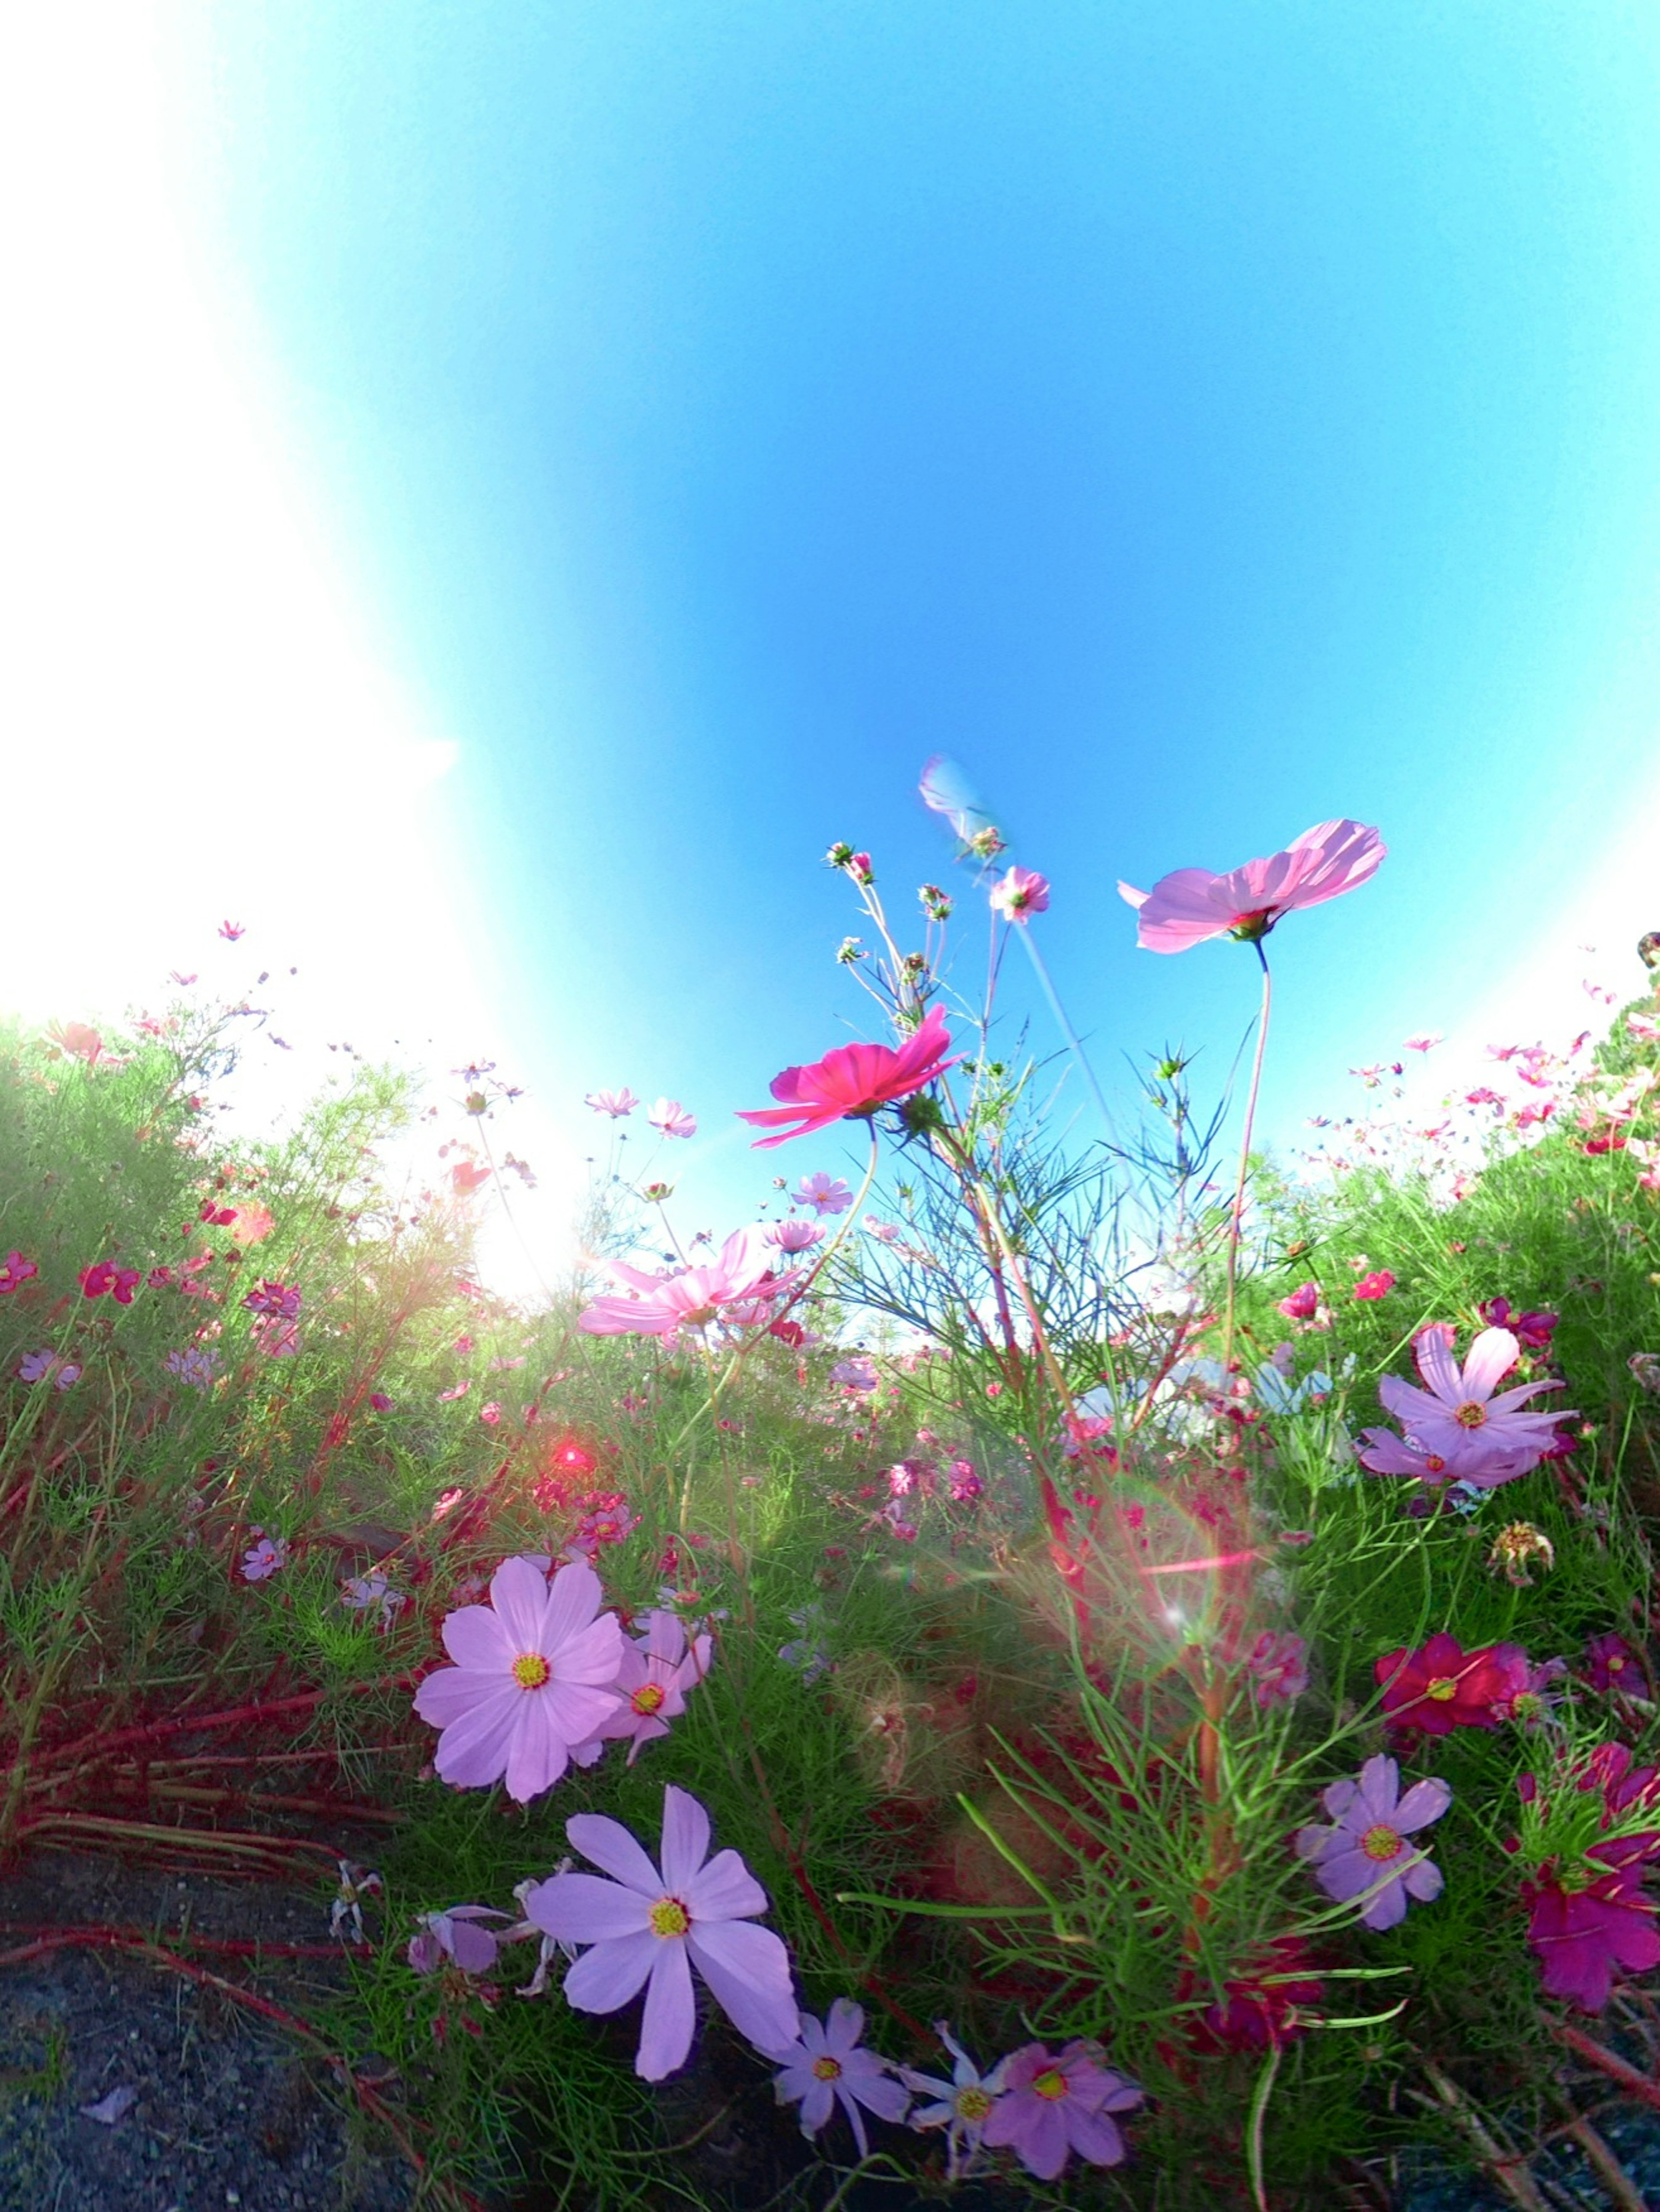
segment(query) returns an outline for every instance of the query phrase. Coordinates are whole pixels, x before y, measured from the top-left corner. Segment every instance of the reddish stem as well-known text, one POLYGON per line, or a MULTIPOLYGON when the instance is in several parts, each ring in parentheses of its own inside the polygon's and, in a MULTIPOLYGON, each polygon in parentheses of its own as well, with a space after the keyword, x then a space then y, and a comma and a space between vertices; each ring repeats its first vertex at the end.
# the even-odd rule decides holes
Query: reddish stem
POLYGON ((1553 2031, 1556 2037, 1574 2052, 1622 2086, 1634 2098, 1660 2111, 1660 2084, 1579 2030, 1566 2024, 1554 2024, 1553 2031))

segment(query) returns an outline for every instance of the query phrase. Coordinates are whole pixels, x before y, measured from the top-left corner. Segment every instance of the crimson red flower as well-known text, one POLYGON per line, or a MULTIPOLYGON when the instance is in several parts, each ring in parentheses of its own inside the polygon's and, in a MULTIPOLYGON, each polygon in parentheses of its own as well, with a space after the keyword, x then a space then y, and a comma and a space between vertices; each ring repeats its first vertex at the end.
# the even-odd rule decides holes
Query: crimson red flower
POLYGON ((1374 1662, 1374 1677, 1383 1689, 1382 1708, 1392 1727, 1437 1737, 1447 1735, 1457 1726, 1493 1728, 1499 1725, 1494 1705, 1506 1705, 1526 1686, 1528 1667, 1524 1653, 1515 1644, 1499 1644, 1466 1652, 1451 1635, 1442 1631, 1415 1651, 1403 1646, 1374 1662))
POLYGON ((883 1105, 894 1103, 926 1087, 957 1061, 945 1058, 950 1042, 942 1011, 935 1006, 906 1042, 898 1048, 862 1042, 835 1048, 816 1063, 787 1068, 769 1086, 780 1106, 741 1112, 738 1116, 753 1125, 778 1129, 779 1133, 755 1140, 757 1148, 770 1148, 800 1134, 815 1132, 842 1118, 869 1118, 883 1105))
POLYGON ((1355 1284, 1352 1296, 1358 1301, 1376 1301, 1384 1298, 1394 1288, 1396 1279, 1390 1270, 1379 1270, 1363 1275, 1355 1284))
POLYGON ((142 1279, 141 1270, 118 1267, 115 1263, 106 1261, 95 1264, 82 1271, 79 1278, 84 1297, 93 1299, 110 1293, 119 1304, 130 1305, 136 1288, 142 1279))

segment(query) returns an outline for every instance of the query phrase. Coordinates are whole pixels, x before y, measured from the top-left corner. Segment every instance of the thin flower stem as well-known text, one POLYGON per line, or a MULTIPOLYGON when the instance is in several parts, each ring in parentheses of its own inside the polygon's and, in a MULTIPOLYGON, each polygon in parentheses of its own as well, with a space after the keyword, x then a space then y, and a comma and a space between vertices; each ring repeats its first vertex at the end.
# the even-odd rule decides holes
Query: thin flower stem
POLYGON ((1266 2112, 1281 2060, 1282 2048, 1277 2038, 1270 2035, 1269 2051, 1253 2092, 1248 2118, 1246 2142, 1247 2165, 1256 2212, 1270 2212, 1263 2167, 1263 2137, 1266 2112))
POLYGON ((1235 1194, 1229 1229, 1227 1262, 1227 1286, 1221 1358, 1225 1379, 1230 1369, 1235 1322, 1238 1261, 1251 1138, 1271 1015, 1273 979, 1261 939, 1254 941, 1263 975, 1263 993, 1251 1084, 1247 1097, 1235 1194))
POLYGON ((1030 927, 1017 927, 1021 940, 1040 981, 1053 1015, 1085 1079, 1110 1141, 1117 1142, 1113 1121, 1092 1064, 1056 990, 1045 963, 1030 927))

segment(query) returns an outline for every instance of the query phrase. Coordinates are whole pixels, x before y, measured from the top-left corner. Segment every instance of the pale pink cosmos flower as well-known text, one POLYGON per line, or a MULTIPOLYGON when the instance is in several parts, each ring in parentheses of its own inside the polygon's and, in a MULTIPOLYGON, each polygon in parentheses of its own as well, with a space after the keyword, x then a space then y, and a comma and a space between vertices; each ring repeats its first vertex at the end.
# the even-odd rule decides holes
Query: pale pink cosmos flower
POLYGON ((781 2063, 783 2070, 775 2077, 775 2093, 780 2104, 799 2103, 801 2131, 810 2140, 821 2130, 839 2103, 851 2125, 861 2160, 869 2155, 861 2106, 893 2123, 905 2119, 910 2094, 885 2059, 859 2046, 865 2021, 862 2007, 846 1998, 835 1999, 823 2023, 804 2011, 798 2015, 798 2032, 766 2055, 781 2063))
POLYGON ((268 1578, 286 1565, 289 1554, 289 1545, 282 1538, 270 1539, 256 1529, 259 1540, 245 1553, 242 1563, 243 1575, 248 1582, 257 1582, 268 1578))
POLYGON ((441 1731, 433 1764, 442 1779, 462 1787, 487 1787, 501 1779, 516 1802, 525 1803, 560 1778, 569 1761, 571 1747, 593 1737, 617 1710, 613 1690, 622 1654, 623 1634, 615 1613, 599 1611, 603 1592, 592 1568, 579 1561, 560 1567, 550 1586, 542 1571, 527 1557, 505 1559, 490 1579, 488 1605, 470 1605, 447 1615, 442 1639, 453 1663, 426 1676, 415 1693, 415 1711, 441 1731))
POLYGON ((821 1171, 803 1177, 791 1195, 795 1203, 812 1206, 818 1215, 838 1215, 849 1210, 853 1202, 852 1194, 847 1182, 821 1171))
POLYGON ((796 1253, 810 1249, 822 1240, 827 1232, 821 1224, 796 1218, 790 1218, 769 1224, 763 1231, 763 1241, 785 1253, 796 1253))
POLYGON ((696 1119, 676 1100, 660 1097, 647 1116, 650 1125, 669 1138, 688 1139, 695 1135, 697 1127, 696 1119))
POLYGON ((726 1240, 718 1257, 703 1266, 666 1276, 653 1275, 617 1260, 609 1263, 613 1276, 625 1286, 626 1295, 597 1297, 579 1315, 579 1328, 588 1334, 653 1335, 672 1345, 686 1329, 702 1331, 722 1317, 741 1322, 753 1316, 757 1302, 767 1305, 793 1287, 793 1278, 773 1279, 768 1254, 750 1231, 742 1229, 726 1240))
POLYGON ((1421 1332, 1415 1346, 1416 1364, 1427 1391, 1419 1389, 1393 1376, 1382 1378, 1378 1393, 1386 1409, 1399 1421, 1409 1441, 1426 1451, 1449 1457, 1475 1437, 1496 1454, 1531 1455, 1534 1464, 1556 1441, 1556 1424, 1566 1413, 1524 1413, 1518 1409, 1542 1390, 1562 1389, 1560 1381, 1537 1381, 1493 1395, 1497 1382, 1515 1366, 1521 1346, 1510 1330, 1490 1327, 1475 1336, 1462 1369, 1454 1358, 1445 1328, 1429 1328, 1421 1332))
POLYGON ((645 1634, 640 1638, 625 1641, 615 1686, 621 1701, 618 1710, 599 1731, 600 1741, 625 1738, 629 1741, 627 1763, 632 1765, 644 1744, 669 1735, 669 1723, 684 1714, 687 1694, 706 1678, 712 1658, 712 1636, 701 1632, 688 1641, 686 1625, 672 1609, 654 1608, 645 1616, 645 1634))
POLYGON ((693 1966, 735 2027, 759 2049, 770 2053, 787 2046, 797 2033, 797 2014, 787 1948, 776 1933, 751 1924, 767 1907, 766 1895, 736 1851, 725 1849, 710 1859, 711 1826, 706 1810, 688 1793, 665 1786, 660 1867, 620 1823, 603 1815, 574 1814, 565 1824, 571 1844, 612 1878, 581 1873, 558 1874, 522 1893, 527 1917, 555 1942, 588 1946, 564 1978, 563 1995, 574 2009, 613 2013, 647 1990, 635 2069, 643 2079, 657 2081, 679 2069, 688 2055, 696 2026, 693 1966))
POLYGON ((1050 884, 1042 874, 1012 865, 990 893, 991 907, 1009 921, 1024 926, 1033 914, 1046 911, 1050 905, 1050 884))
POLYGON ((621 1091, 604 1090, 593 1091, 585 1096, 584 1103, 591 1109, 607 1115, 614 1120, 629 1116, 640 1102, 629 1088, 624 1087, 621 1091))
POLYGON ((999 2061, 983 2075, 971 2057, 951 2033, 948 2022, 935 2022, 936 2032, 954 2061, 949 2082, 901 2066, 900 2078, 914 2095, 933 2100, 917 2106, 909 2117, 909 2126, 922 2132, 940 2126, 947 2130, 948 2150, 947 2181, 956 2181, 972 2166, 980 2147, 984 2124, 1003 2086, 1004 2064, 999 2061))
POLYGON ((1404 1041, 1404 1049, 1427 1054, 1445 1041, 1443 1034, 1439 1032, 1418 1034, 1404 1041))
POLYGON ((1322 903, 1363 884, 1375 872, 1387 852, 1376 829, 1342 819, 1318 823, 1298 837, 1283 851, 1221 875, 1199 868, 1183 868, 1166 875, 1147 893, 1121 881, 1119 894, 1139 910, 1138 942, 1142 949, 1174 953, 1225 933, 1249 942, 1262 939, 1287 912, 1322 903))

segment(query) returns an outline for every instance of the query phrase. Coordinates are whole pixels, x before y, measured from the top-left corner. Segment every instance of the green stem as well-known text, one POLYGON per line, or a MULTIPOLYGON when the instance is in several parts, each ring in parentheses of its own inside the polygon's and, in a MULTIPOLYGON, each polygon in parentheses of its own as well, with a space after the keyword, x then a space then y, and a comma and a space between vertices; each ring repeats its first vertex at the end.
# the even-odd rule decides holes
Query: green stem
POLYGON ((1227 1261, 1227 1287, 1221 1358, 1224 1373, 1224 1390, 1231 1361, 1235 1323, 1238 1260, 1251 1137, 1269 1026, 1272 1000, 1271 974, 1261 939, 1254 941, 1263 975, 1263 994, 1251 1078, 1246 1104, 1235 1194, 1229 1228, 1227 1261))

